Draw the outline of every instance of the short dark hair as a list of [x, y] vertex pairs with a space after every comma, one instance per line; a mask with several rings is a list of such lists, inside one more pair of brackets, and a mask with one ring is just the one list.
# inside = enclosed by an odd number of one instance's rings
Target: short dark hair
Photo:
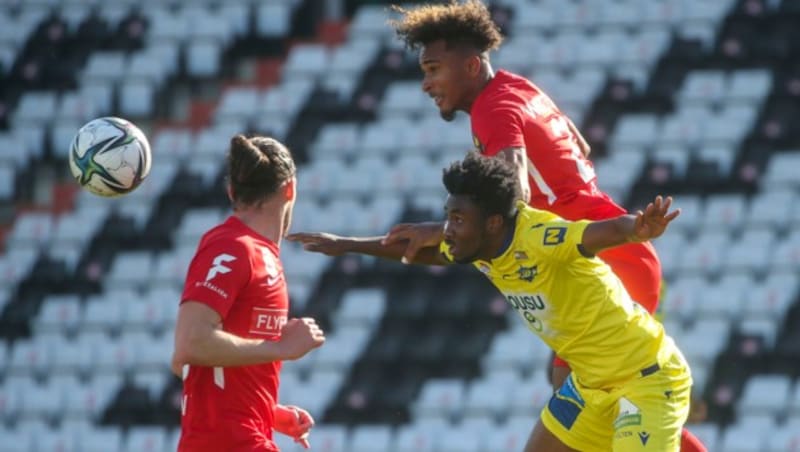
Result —
[[405, 43], [408, 48], [415, 49], [435, 41], [444, 40], [449, 48], [456, 46], [468, 46], [482, 53], [495, 49], [501, 44], [503, 39], [498, 26], [492, 19], [491, 15], [486, 6], [478, 0], [467, 0], [460, 4], [456, 0], [452, 0], [445, 4], [419, 6], [412, 9], [406, 9], [393, 4], [392, 9], [402, 15], [402, 19], [389, 21], [390, 25], [394, 28], [397, 35]]
[[514, 168], [508, 162], [501, 158], [481, 156], [478, 152], [472, 151], [461, 161], [454, 162], [443, 171], [443, 182], [449, 194], [467, 196], [476, 203], [483, 213], [487, 216], [498, 214], [508, 221], [516, 214], [516, 202], [522, 198], [521, 192]]
[[283, 144], [273, 138], [261, 136], [247, 137], [241, 134], [233, 136], [227, 158], [228, 164], [227, 178], [232, 190], [233, 204], [253, 205], [260, 202], [277, 191], [280, 186], [295, 176], [296, 168], [290, 152]]

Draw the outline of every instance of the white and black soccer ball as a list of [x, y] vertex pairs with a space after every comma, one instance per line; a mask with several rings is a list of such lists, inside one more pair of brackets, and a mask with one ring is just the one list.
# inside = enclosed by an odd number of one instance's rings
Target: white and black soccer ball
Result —
[[79, 129], [72, 142], [69, 153], [69, 164], [72, 174], [80, 185], [91, 193], [106, 197], [117, 197], [135, 190], [149, 174], [151, 167], [151, 151], [147, 138], [139, 128], [127, 120], [114, 117], [103, 117], [92, 120]]

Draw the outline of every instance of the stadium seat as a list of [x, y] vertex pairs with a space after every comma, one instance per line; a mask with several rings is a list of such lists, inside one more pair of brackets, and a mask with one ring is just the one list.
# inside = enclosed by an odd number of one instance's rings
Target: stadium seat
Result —
[[133, 427], [128, 433], [125, 442], [125, 446], [124, 450], [127, 452], [160, 452], [165, 449], [166, 439], [166, 430], [162, 427]]
[[372, 333], [372, 329], [377, 322], [372, 322], [368, 325], [348, 324], [335, 321], [336, 331], [331, 335], [327, 336], [326, 343], [331, 345], [331, 347], [326, 347], [319, 350], [313, 365], [314, 370], [329, 369], [343, 371], [351, 367], [366, 346], [369, 339]]
[[749, 226], [759, 226], [764, 225], [779, 229], [786, 227], [790, 217], [790, 210], [786, 207], [791, 205], [796, 196], [795, 191], [784, 189], [777, 189], [775, 190], [768, 190], [760, 193], [751, 198], [749, 205], [746, 212], [745, 224]]
[[750, 378], [745, 385], [743, 392], [738, 405], [739, 414], [768, 414], [773, 416], [782, 412], [785, 408], [789, 400], [791, 382], [787, 376], [783, 375], [757, 375]]
[[439, 439], [439, 445], [437, 449], [440, 452], [478, 452], [482, 450], [483, 439], [477, 431], [466, 428], [455, 427], [453, 428], [444, 429], [438, 433]]
[[729, 242], [728, 237], [717, 230], [712, 230], [699, 236], [694, 241], [690, 242], [689, 247], [683, 255], [679, 269], [681, 272], [696, 272], [701, 274], [710, 275], [716, 274], [723, 265], [723, 254], [724, 248]]
[[34, 322], [34, 330], [41, 333], [48, 332], [74, 332], [79, 325], [82, 314], [82, 306], [80, 302], [80, 298], [76, 295], [65, 295], [61, 296], [56, 295], [52, 296], [48, 296], [44, 301], [37, 318]]
[[119, 111], [129, 119], [150, 117], [155, 109], [154, 98], [156, 91], [152, 81], [129, 78], [121, 82], [119, 89]]
[[290, 21], [292, 10], [291, 5], [287, 2], [267, 2], [258, 5], [256, 11], [256, 31], [258, 36], [269, 38], [280, 38], [288, 34], [291, 21]]
[[435, 417], [448, 418], [457, 414], [463, 410], [465, 385], [463, 381], [454, 379], [433, 379], [426, 382], [422, 388], [419, 396], [414, 408], [415, 415], [419, 418], [426, 417]]
[[316, 426], [313, 430], [313, 434], [310, 436], [314, 449], [323, 452], [348, 452], [347, 443], [348, 434], [345, 426], [327, 424]]
[[418, 421], [413, 424], [403, 426], [399, 428], [396, 434], [393, 451], [398, 452], [431, 452], [438, 451], [437, 447], [440, 442], [439, 432], [443, 431], [450, 428], [449, 424], [436, 417], [425, 422]]
[[58, 429], [50, 429], [40, 432], [36, 437], [36, 450], [43, 451], [77, 452], [77, 439], [73, 430], [69, 429], [60, 428]]
[[327, 48], [320, 44], [301, 44], [292, 48], [283, 69], [282, 77], [287, 80], [294, 80], [302, 78], [315, 78], [321, 75], [327, 70], [331, 57]]
[[353, 428], [351, 433], [349, 445], [346, 450], [353, 452], [389, 451], [392, 438], [392, 429], [388, 426], [374, 426], [369, 425], [365, 426], [358, 426]]
[[89, 99], [80, 95], [79, 92], [68, 92], [61, 95], [55, 117], [61, 119], [67, 119], [81, 122], [85, 122], [98, 116], [96, 112], [96, 105]]
[[144, 251], [131, 251], [117, 254], [108, 272], [105, 276], [105, 284], [109, 287], [121, 288], [132, 287], [137, 287], [148, 282], [151, 278], [151, 274], [153, 269], [153, 258], [152, 253]]
[[800, 152], [775, 152], [770, 156], [763, 179], [765, 184], [769, 187], [787, 186], [797, 188], [800, 184], [797, 180], [795, 169], [800, 165]]
[[517, 415], [528, 416], [532, 413], [539, 412], [549, 400], [553, 393], [553, 389], [549, 382], [549, 378], [545, 373], [545, 369], [540, 369], [535, 371], [529, 376], [523, 379], [519, 386], [515, 390], [511, 398], [510, 409], [512, 415]]
[[755, 318], [762, 317], [769, 317], [775, 319], [783, 319], [797, 293], [798, 289], [798, 278], [796, 274], [790, 273], [774, 273], [767, 276], [763, 283], [753, 288], [748, 297], [748, 303], [744, 304], [743, 315], [751, 316]]
[[772, 88], [772, 74], [769, 70], [759, 69], [751, 69], [749, 70], [739, 70], [729, 73], [728, 84], [728, 88], [726, 94], [726, 98], [730, 100], [734, 100], [758, 102], [765, 98]]
[[725, 257], [724, 267], [731, 272], [743, 271], [750, 272], [755, 272], [763, 269], [768, 266], [770, 259], [770, 255], [775, 246], [775, 237], [771, 229], [749, 229], [742, 234], [739, 238], [732, 243]]
[[120, 452], [124, 451], [122, 442], [123, 436], [119, 427], [103, 427], [90, 430], [79, 438], [80, 450], [86, 452]]
[[466, 390], [464, 405], [462, 412], [465, 417], [483, 416], [496, 417], [504, 414], [512, 395], [511, 390], [516, 386], [510, 385], [506, 385], [502, 386], [493, 381], [481, 380], [475, 380], [469, 384]]
[[47, 213], [34, 213], [22, 214], [18, 216], [14, 224], [7, 242], [11, 249], [20, 248], [36, 249], [49, 243], [53, 229], [53, 218], [51, 214]]
[[763, 431], [753, 427], [736, 425], [726, 428], [722, 434], [722, 438], [720, 442], [719, 450], [734, 452], [748, 452], [760, 450], [764, 447], [766, 437]]
[[11, 357], [8, 369], [10, 375], [28, 375], [32, 373], [43, 374], [49, 371], [51, 351], [46, 343], [41, 341], [20, 339], [14, 342], [11, 351]]
[[214, 40], [204, 39], [202, 40], [196, 40], [189, 43], [186, 52], [186, 67], [187, 73], [190, 77], [199, 78], [207, 78], [212, 77], [219, 73], [222, 56], [222, 48], [220, 43]]
[[379, 322], [383, 315], [386, 306], [386, 295], [384, 290], [380, 288], [361, 288], [348, 290], [342, 298], [340, 307], [334, 315], [334, 320], [337, 327], [364, 326], [371, 327]]
[[3, 439], [2, 445], [0, 445], [0, 449], [4, 452], [30, 452], [34, 450], [34, 436], [27, 433], [22, 432], [17, 429], [7, 429], [6, 427], [0, 426], [0, 435]]
[[716, 70], [701, 70], [699, 71], [694, 71], [688, 74], [678, 95], [679, 101], [690, 103], [712, 103], [720, 101], [725, 93], [726, 89], [726, 75], [724, 71]]
[[428, 95], [421, 90], [420, 84], [416, 81], [404, 81], [391, 84], [387, 89], [384, 95], [383, 100], [379, 109], [382, 115], [400, 114], [405, 115], [413, 115], [425, 108], [425, 102], [429, 100]]

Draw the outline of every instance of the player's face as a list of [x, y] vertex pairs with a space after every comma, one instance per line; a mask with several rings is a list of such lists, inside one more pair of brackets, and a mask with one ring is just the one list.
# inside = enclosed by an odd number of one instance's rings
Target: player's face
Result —
[[478, 259], [483, 253], [486, 242], [486, 220], [480, 208], [466, 196], [460, 195], [449, 195], [445, 207], [446, 218], [444, 230], [444, 240], [455, 262], [460, 263], [469, 263]]
[[422, 84], [422, 90], [432, 98], [439, 109], [441, 117], [447, 121], [452, 121], [457, 111], [465, 108], [462, 101], [465, 97], [464, 86], [468, 76], [467, 71], [467, 57], [457, 50], [448, 49], [444, 40], [438, 40], [430, 43], [422, 48], [419, 59], [424, 76]]

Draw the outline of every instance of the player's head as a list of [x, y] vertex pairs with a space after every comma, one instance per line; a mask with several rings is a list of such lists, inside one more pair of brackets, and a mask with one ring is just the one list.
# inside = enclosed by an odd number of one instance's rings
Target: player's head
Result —
[[516, 201], [521, 199], [521, 193], [514, 169], [504, 159], [483, 157], [473, 150], [461, 161], [455, 162], [443, 171], [443, 182], [449, 194], [445, 207], [446, 218], [444, 238], [455, 261], [461, 263], [467, 263], [479, 259], [488, 259], [494, 256], [516, 214]]
[[295, 180], [296, 168], [290, 152], [282, 143], [272, 138], [262, 136], [246, 137], [242, 135], [235, 135], [231, 140], [230, 146], [227, 158], [228, 162], [228, 193], [235, 209], [241, 209], [254, 207], [258, 208], [267, 201], [276, 200], [287, 204], [289, 208], [284, 212], [286, 229], [291, 217], [291, 207], [294, 202], [296, 191], [296, 185]]
[[424, 75], [422, 89], [434, 99], [443, 119], [451, 121], [458, 110], [467, 111], [485, 84], [491, 71], [489, 63], [488, 52], [498, 47], [503, 39], [486, 6], [478, 0], [467, 0], [462, 3], [452, 1], [446, 4], [425, 5], [410, 9], [393, 6], [402, 15], [399, 20], [390, 21], [400, 39], [404, 41], [407, 47], [420, 50], [419, 59]]

